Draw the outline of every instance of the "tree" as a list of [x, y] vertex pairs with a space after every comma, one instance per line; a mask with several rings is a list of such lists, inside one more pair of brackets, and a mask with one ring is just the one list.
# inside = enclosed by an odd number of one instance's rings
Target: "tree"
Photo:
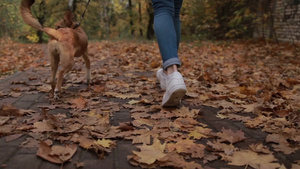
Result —
[[[33, 12], [38, 20], [41, 24], [42, 25], [44, 25], [45, 21], [46, 13], [46, 9], [45, 0], [42, 0], [42, 1], [38, 3], [38, 8], [35, 8], [35, 10], [33, 10]], [[42, 43], [46, 41], [43, 38], [43, 32], [38, 30], [39, 31], [37, 31], [38, 43]]]
[[149, 40], [154, 38], [154, 27], [153, 29], [154, 21], [154, 13], [151, 2], [152, 1], [148, 0], [147, 5], [146, 3], [147, 7], [147, 12], [149, 16], [147, 30], [147, 39]]

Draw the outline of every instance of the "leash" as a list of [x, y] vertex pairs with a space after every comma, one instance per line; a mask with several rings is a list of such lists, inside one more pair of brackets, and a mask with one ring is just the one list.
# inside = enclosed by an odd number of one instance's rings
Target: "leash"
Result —
[[86, 5], [85, 9], [81, 16], [80, 21], [76, 23], [76, 25], [72, 28], [75, 29], [79, 27], [81, 22], [84, 17], [86, 10], [90, 2], [90, 0], [88, 0], [87, 4]]

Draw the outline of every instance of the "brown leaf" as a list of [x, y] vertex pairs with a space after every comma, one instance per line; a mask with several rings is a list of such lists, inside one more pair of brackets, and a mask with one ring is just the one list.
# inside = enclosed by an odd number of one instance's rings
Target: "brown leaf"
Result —
[[4, 135], [8, 135], [12, 133], [15, 128], [15, 126], [13, 125], [3, 125], [1, 126], [0, 127], [0, 136]]
[[55, 131], [53, 127], [49, 121], [50, 120], [44, 120], [41, 122], [36, 122], [33, 124], [34, 128], [33, 130], [32, 128], [32, 132], [40, 133], [44, 132]]
[[46, 144], [45, 142], [41, 141], [39, 147], [37, 154], [37, 156], [38, 156], [53, 163], [60, 164], [64, 163], [63, 162], [58, 156], [50, 156], [51, 151], [51, 147]]
[[38, 156], [53, 163], [60, 164], [61, 164], [71, 159], [71, 158], [75, 153], [77, 149], [77, 146], [75, 145], [70, 145], [62, 146], [56, 145], [51, 147], [44, 142], [42, 141], [41, 140], [40, 145], [37, 153], [37, 157]]
[[0, 126], [6, 123], [10, 118], [11, 117], [4, 116], [0, 116]]
[[68, 145], [68, 144], [64, 146], [55, 145], [51, 147], [51, 151], [49, 155], [53, 157], [54, 156], [58, 156], [60, 160], [61, 159], [64, 162], [68, 161], [69, 160], [70, 160], [77, 150], [77, 145], [73, 144], [74, 145]]
[[189, 162], [185, 161], [185, 159], [177, 153], [172, 152], [174, 153], [169, 153], [164, 157], [158, 160], [159, 161], [158, 164], [162, 167], [182, 168], [185, 169], [202, 169], [202, 167], [201, 165], [194, 162]]
[[275, 151], [282, 152], [287, 155], [288, 155], [295, 152], [296, 151], [300, 149], [296, 147], [294, 147], [294, 148], [290, 146], [287, 142], [285, 143], [286, 142], [281, 142], [277, 145], [278, 144], [273, 144], [272, 147], [273, 147]]
[[221, 132], [216, 133], [216, 137], [217, 135], [220, 139], [220, 142], [228, 142], [232, 144], [235, 143], [245, 140], [247, 138], [243, 135], [245, 134], [240, 130], [236, 132], [234, 132], [230, 129], [225, 129], [223, 128]]
[[281, 134], [268, 134], [266, 138], [266, 142], [271, 142], [280, 144], [278, 143], [287, 143], [286, 138], [287, 137]]
[[261, 143], [256, 143], [258, 144], [252, 144], [249, 146], [251, 150], [258, 153], [271, 154], [273, 153], [267, 148], [269, 147], [265, 146]]
[[184, 153], [189, 154], [194, 158], [203, 158], [204, 156], [204, 152], [205, 146], [201, 144], [194, 143], [194, 140], [187, 139], [183, 140], [183, 139], [174, 144], [167, 144], [168, 149], [169, 153], [173, 149], [175, 148], [176, 152], [179, 153]]
[[155, 161], [160, 159], [166, 156], [166, 155], [164, 152], [166, 145], [166, 143], [162, 144], [160, 144], [160, 142], [156, 137], [153, 144], [149, 146], [144, 144], [141, 146], [136, 146], [140, 149], [139, 153], [138, 151], [132, 151], [133, 153], [134, 154], [139, 157], [137, 160], [138, 162], [148, 164], [146, 165], [150, 165], [154, 163]]
[[248, 166], [248, 165], [256, 169], [262, 169], [260, 168], [269, 169], [276, 169], [281, 166], [279, 165], [281, 164], [275, 163], [272, 162], [277, 161], [277, 160], [272, 154], [264, 155], [260, 155], [252, 151], [248, 150], [243, 150], [241, 151], [234, 152], [232, 156], [223, 156], [223, 159], [227, 160], [230, 162], [227, 164], [231, 165], [240, 166]]
[[101, 93], [105, 91], [105, 85], [96, 85], [92, 87], [95, 93]]
[[85, 108], [85, 107], [87, 103], [86, 101], [83, 97], [79, 97], [79, 98], [71, 100], [71, 103], [75, 105], [78, 109], [81, 109]]
[[125, 123], [119, 123], [119, 129], [122, 131], [130, 131], [134, 130], [134, 128], [131, 123], [127, 122], [123, 122]]
[[14, 107], [13, 105], [9, 104], [5, 104], [1, 106], [0, 111], [0, 116], [19, 116], [20, 114], [20, 110]]
[[115, 92], [106, 92], [105, 91], [104, 96], [110, 97], [114, 97], [122, 99], [130, 99], [139, 98], [140, 96], [140, 94], [123, 94]]
[[208, 128], [198, 127], [196, 127], [196, 129], [192, 131], [188, 134], [189, 137], [195, 139], [207, 138], [210, 134], [212, 130], [213, 129]]
[[207, 145], [211, 147], [212, 148], [208, 148], [211, 149], [213, 151], [218, 151], [216, 152], [220, 151], [223, 152], [227, 155], [232, 155], [233, 153], [234, 152], [238, 150], [238, 148], [236, 148], [231, 144], [225, 144], [218, 141], [212, 141], [214, 142], [209, 141], [208, 140]]

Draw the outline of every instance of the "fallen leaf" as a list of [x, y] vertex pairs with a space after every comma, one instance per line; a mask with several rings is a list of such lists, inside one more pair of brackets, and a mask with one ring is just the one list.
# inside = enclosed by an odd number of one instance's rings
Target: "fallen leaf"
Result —
[[77, 150], [77, 145], [73, 144], [74, 145], [70, 145], [66, 144], [65, 146], [55, 145], [51, 147], [51, 151], [49, 155], [53, 157], [54, 156], [58, 156], [60, 160], [62, 160], [64, 162], [68, 161], [69, 160], [70, 160]]
[[271, 154], [272, 152], [267, 148], [269, 147], [265, 146], [261, 143], [256, 143], [258, 144], [252, 144], [249, 146], [252, 151], [258, 153]]
[[44, 159], [53, 163], [60, 164], [61, 164], [71, 159], [71, 158], [75, 153], [77, 149], [77, 146], [75, 145], [68, 145], [62, 146], [56, 145], [51, 147], [44, 142], [42, 141], [41, 140], [40, 145], [37, 153], [37, 157], [38, 156]]
[[105, 148], [111, 148], [115, 146], [116, 145], [115, 141], [110, 140], [106, 139], [102, 139], [100, 140], [99, 138], [98, 140], [94, 142], [94, 144], [99, 145]]
[[75, 105], [78, 109], [82, 109], [85, 108], [85, 107], [87, 103], [83, 97], [79, 97], [79, 98], [71, 100], [70, 102]]
[[162, 167], [182, 168], [185, 169], [202, 169], [202, 166], [200, 164], [193, 162], [195, 161], [189, 162], [185, 161], [185, 160], [182, 155], [181, 157], [179, 154], [172, 152], [174, 153], [169, 153], [164, 157], [158, 160], [158, 164]]
[[190, 138], [199, 139], [204, 138], [208, 138], [208, 137], [212, 131], [213, 130], [209, 128], [197, 127], [196, 128], [196, 129], [190, 132], [188, 135]]
[[139, 153], [138, 151], [132, 151], [133, 153], [134, 154], [139, 157], [137, 161], [141, 163], [146, 163], [144, 164], [150, 165], [154, 163], [155, 161], [160, 159], [166, 156], [166, 155], [164, 152], [166, 145], [166, 143], [162, 144], [160, 144], [160, 141], [156, 138], [154, 138], [153, 143], [154, 144], [147, 146], [149, 145], [143, 144], [142, 146], [138, 146], [136, 147], [140, 149]]
[[4, 135], [8, 135], [12, 133], [15, 128], [15, 126], [13, 125], [3, 125], [1, 126], [0, 127], [0, 136]]
[[201, 144], [194, 143], [194, 140], [186, 139], [185, 140], [181, 140], [174, 144], [173, 143], [174, 148], [172, 148], [168, 147], [173, 145], [171, 144], [167, 144], [168, 148], [169, 153], [170, 152], [175, 148], [175, 149], [177, 153], [181, 153], [190, 154], [192, 158], [203, 158], [204, 156], [204, 152], [205, 146]]
[[210, 151], [219, 152], [223, 152], [227, 155], [232, 155], [233, 153], [234, 152], [238, 150], [239, 149], [235, 147], [231, 144], [228, 144], [222, 143], [218, 141], [212, 141], [214, 142], [209, 141], [208, 140], [207, 145], [211, 147], [208, 148], [212, 150]]
[[110, 97], [114, 97], [122, 99], [135, 99], [140, 97], [140, 94], [123, 94], [115, 92], [106, 92], [105, 91], [104, 96]]
[[247, 138], [243, 135], [245, 134], [240, 130], [236, 132], [234, 132], [230, 129], [225, 129], [223, 128], [221, 132], [216, 133], [216, 137], [217, 135], [220, 139], [220, 142], [228, 142], [232, 144], [235, 143], [245, 140]]
[[33, 125], [34, 129], [32, 129], [32, 132], [40, 133], [44, 132], [55, 131], [53, 127], [50, 123], [49, 120], [42, 120], [44, 121], [40, 122], [39, 121], [34, 123]]
[[20, 110], [14, 107], [13, 105], [9, 104], [3, 104], [0, 108], [0, 116], [19, 116], [20, 114]]
[[300, 149], [296, 147], [291, 147], [289, 144], [284, 142], [280, 142], [279, 144], [273, 144], [272, 147], [273, 147], [275, 151], [282, 152], [287, 155], [291, 154]]
[[241, 150], [243, 151], [238, 151], [234, 152], [232, 156], [226, 156], [226, 158], [225, 159], [229, 161], [228, 165], [243, 166], [248, 166], [248, 165], [256, 169], [266, 168], [271, 169], [276, 169], [280, 167], [280, 164], [272, 162], [277, 161], [277, 160], [272, 154], [264, 155], [260, 155], [252, 151], [248, 150]]
[[0, 126], [6, 123], [10, 118], [11, 117], [4, 116], [0, 116]]

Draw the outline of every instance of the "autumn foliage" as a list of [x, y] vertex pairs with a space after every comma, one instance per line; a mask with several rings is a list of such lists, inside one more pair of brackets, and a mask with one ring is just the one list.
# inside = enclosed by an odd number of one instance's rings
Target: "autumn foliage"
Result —
[[[104, 41], [100, 42], [91, 42], [89, 46], [89, 54], [92, 61], [92, 86], [85, 86], [85, 72], [83, 62], [80, 58], [76, 59], [76, 64], [65, 82], [65, 90], [60, 101], [51, 100], [51, 105], [40, 106], [35, 110], [20, 110], [11, 105], [2, 105], [0, 111], [0, 135], [10, 141], [24, 135], [30, 135], [22, 144], [23, 147], [38, 147], [37, 155], [42, 158], [54, 163], [61, 164], [69, 161], [79, 147], [90, 150], [101, 158], [112, 151], [117, 145], [119, 140], [129, 140], [138, 148], [126, 157], [132, 165], [145, 168], [166, 167], [189, 168], [201, 168], [219, 159], [230, 165], [257, 168], [277, 168], [285, 166], [273, 155], [277, 153], [288, 154], [299, 153], [300, 145], [300, 135], [299, 131], [300, 115], [299, 101], [300, 97], [299, 58], [299, 52], [297, 48], [284, 44], [276, 44], [261, 42], [249, 42], [241, 41], [210, 43], [204, 42], [182, 43], [179, 55], [183, 63], [180, 70], [184, 77], [189, 91], [183, 100], [183, 105], [176, 109], [164, 109], [160, 106], [163, 93], [159, 88], [155, 75], [155, 70], [161, 66], [161, 60], [157, 44], [150, 42], [145, 43], [129, 41]], [[2, 75], [14, 69], [19, 71], [26, 70], [28, 77], [25, 81], [12, 81], [10, 91], [0, 91], [1, 98], [18, 97], [23, 93], [31, 94], [43, 92], [47, 96], [50, 89], [49, 81], [50, 75], [49, 62], [42, 52], [42, 45], [22, 44], [8, 41], [0, 51], [6, 57], [2, 57]], [[241, 130], [233, 130], [225, 127], [221, 130], [215, 130], [211, 125], [201, 122], [206, 106], [213, 107], [220, 110], [216, 116], [220, 119], [226, 119], [242, 122], [249, 130], [260, 129], [268, 134], [264, 142], [257, 142], [243, 149], [239, 148], [238, 143], [251, 139]], [[117, 124], [111, 124], [111, 120], [120, 112], [129, 112], [131, 120], [121, 122]], [[67, 113], [61, 112], [52, 113], [59, 109], [64, 109]], [[293, 161], [293, 167], [297, 168], [297, 161]], [[75, 163], [79, 168], [84, 163]], [[11, 67], [3, 69], [6, 65]], [[24, 57], [29, 59], [19, 59]]]

